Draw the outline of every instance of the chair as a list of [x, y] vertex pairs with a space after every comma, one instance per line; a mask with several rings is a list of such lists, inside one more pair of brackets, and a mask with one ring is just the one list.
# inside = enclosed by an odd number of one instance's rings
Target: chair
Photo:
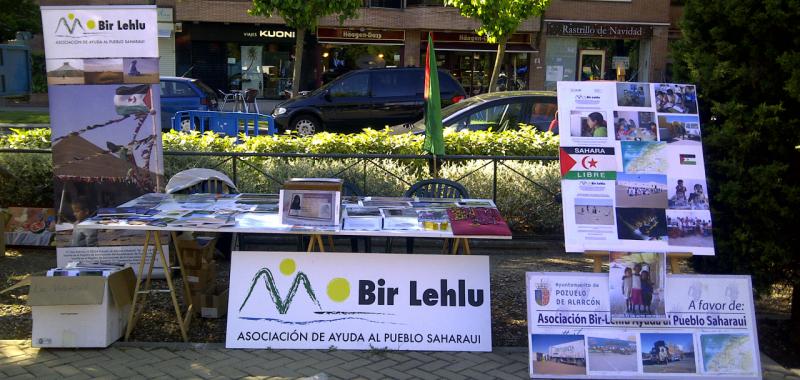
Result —
[[[441, 178], [423, 180], [414, 184], [404, 193], [404, 197], [437, 198], [449, 198], [458, 199], [469, 198], [468, 190], [464, 186], [457, 182]], [[414, 238], [406, 238], [406, 250], [408, 254], [413, 253]], [[387, 238], [386, 245], [386, 252], [390, 252], [392, 242], [391, 238]]]
[[226, 93], [219, 89], [218, 88], [218, 92], [223, 96], [223, 100], [222, 105], [220, 108], [220, 112], [225, 110], [225, 106], [228, 101], [231, 100], [235, 101], [236, 94], [232, 93]]
[[[190, 194], [199, 193], [230, 194], [238, 192], [236, 187], [232, 180], [225, 174], [216, 170], [201, 168], [194, 168], [179, 172], [171, 177], [166, 187], [166, 193], [171, 194]], [[234, 237], [234, 234], [228, 233], [222, 233], [217, 236], [216, 241], [216, 247], [223, 253], [230, 254]], [[196, 240], [192, 242], [202, 245], [204, 244]], [[175, 241], [176, 247], [179, 242]]]
[[249, 89], [244, 92], [243, 98], [244, 96], [244, 107], [246, 113], [250, 113], [248, 106], [248, 104], [252, 104], [253, 108], [255, 109], [255, 113], [260, 113], [256, 99], [259, 90], [253, 89]]

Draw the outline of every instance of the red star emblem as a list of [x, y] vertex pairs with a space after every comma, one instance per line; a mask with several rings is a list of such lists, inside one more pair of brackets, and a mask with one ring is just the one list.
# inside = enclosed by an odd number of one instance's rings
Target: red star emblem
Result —
[[598, 161], [597, 161], [592, 158], [590, 161], [588, 161], [590, 167], [594, 168], [598, 167], [597, 166]]

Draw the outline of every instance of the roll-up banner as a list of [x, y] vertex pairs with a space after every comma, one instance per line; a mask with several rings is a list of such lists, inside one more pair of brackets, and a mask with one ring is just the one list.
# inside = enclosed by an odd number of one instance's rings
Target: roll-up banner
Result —
[[144, 194], [163, 189], [163, 166], [160, 127], [160, 100], [157, 13], [155, 6], [42, 6], [41, 10], [45, 50], [52, 134], [58, 265], [62, 266], [71, 261], [121, 263], [139, 263], [143, 234], [123, 231], [83, 230], [73, 227], [102, 207], [116, 206]]

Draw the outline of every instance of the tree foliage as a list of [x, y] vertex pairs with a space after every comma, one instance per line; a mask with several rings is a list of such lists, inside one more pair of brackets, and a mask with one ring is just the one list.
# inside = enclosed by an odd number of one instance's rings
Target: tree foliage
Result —
[[41, 32], [41, 18], [38, 6], [32, 0], [0, 0], [0, 9], [3, 9], [0, 13], [0, 42], [8, 40], [14, 39], [17, 31], [27, 31], [35, 34]]
[[800, 2], [792, 0], [687, 0], [682, 25], [683, 39], [675, 45], [674, 54], [679, 64], [678, 76], [697, 84], [702, 108], [704, 143], [713, 217], [717, 258], [698, 261], [704, 271], [752, 274], [756, 287], [764, 292], [774, 283], [792, 284], [794, 288], [793, 303], [794, 321], [800, 321], [800, 237], [798, 233], [800, 201], [800, 155], [795, 148], [800, 142], [800, 29]]
[[362, 6], [362, 0], [253, 0], [253, 5], [248, 11], [249, 15], [270, 17], [275, 16], [281, 17], [288, 26], [296, 29], [296, 41], [295, 58], [292, 89], [292, 96], [296, 95], [299, 91], [305, 33], [317, 27], [319, 18], [331, 15], [337, 15], [341, 25], [346, 19], [357, 17], [356, 11]]
[[444, 0], [445, 5], [459, 8], [461, 15], [480, 22], [480, 27], [475, 31], [480, 35], [486, 37], [488, 42], [498, 44], [497, 56], [490, 83], [489, 92], [494, 91], [507, 40], [510, 35], [514, 33], [522, 22], [533, 16], [541, 16], [549, 4], [549, 0]]

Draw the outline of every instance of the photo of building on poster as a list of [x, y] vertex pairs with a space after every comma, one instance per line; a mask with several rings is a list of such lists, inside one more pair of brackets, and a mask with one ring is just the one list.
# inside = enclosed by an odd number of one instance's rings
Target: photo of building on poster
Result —
[[[73, 235], [73, 226], [94, 214], [99, 207], [116, 206], [146, 193], [154, 192], [163, 187], [163, 165], [161, 158], [158, 85], [98, 85], [92, 86], [70, 85], [53, 86], [49, 88], [50, 108], [53, 119], [51, 134], [55, 183], [56, 215], [59, 247], [78, 247], [112, 245], [141, 244], [141, 233], [119, 231], [99, 232], [95, 230], [76, 230]], [[91, 103], [91, 112], [87, 112], [86, 105]]]
[[667, 318], [665, 310], [666, 288], [666, 255], [661, 253], [610, 252], [609, 265], [609, 296], [612, 321], [649, 320], [663, 320]]
[[648, 373], [696, 373], [695, 354], [693, 334], [689, 333], [641, 333], [640, 336], [643, 372]]
[[583, 335], [541, 334], [531, 334], [531, 373], [541, 375], [559, 375], [563, 376], [574, 375], [586, 375], [586, 349]]

